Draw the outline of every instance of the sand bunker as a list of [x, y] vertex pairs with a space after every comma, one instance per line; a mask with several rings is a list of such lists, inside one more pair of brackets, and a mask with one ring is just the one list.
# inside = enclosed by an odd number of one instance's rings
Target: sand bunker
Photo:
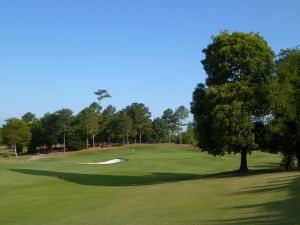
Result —
[[29, 161], [36, 160], [38, 160], [44, 157], [44, 155], [40, 154], [38, 155], [34, 155], [29, 158]]
[[113, 164], [123, 162], [126, 160], [119, 158], [118, 159], [114, 159], [102, 162], [93, 162], [82, 163], [80, 164], [85, 164], [94, 165], [92, 164], [102, 165]]

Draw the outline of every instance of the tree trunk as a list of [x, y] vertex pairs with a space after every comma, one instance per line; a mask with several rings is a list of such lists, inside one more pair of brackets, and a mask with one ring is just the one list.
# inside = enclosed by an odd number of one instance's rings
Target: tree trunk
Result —
[[93, 142], [93, 149], [95, 147], [94, 140], [94, 134], [92, 138]]
[[289, 170], [291, 167], [292, 162], [293, 160], [293, 156], [289, 154], [285, 156], [286, 158], [284, 164], [284, 166], [285, 170]]
[[168, 137], [168, 141], [170, 145], [170, 130], [169, 128]]
[[14, 144], [15, 157], [17, 158], [18, 156], [16, 144]]
[[127, 142], [127, 146], [129, 144], [128, 131], [126, 136]]
[[63, 146], [63, 151], [65, 154], [66, 148], [65, 136], [65, 132], [63, 138], [63, 142], [64, 148]]
[[141, 145], [141, 140], [142, 136], [140, 131], [139, 138], [139, 142]]
[[87, 135], [86, 144], [87, 150], [89, 145], [88, 137]]
[[180, 130], [179, 136], [180, 140], [180, 144], [182, 144], [182, 121], [181, 118], [179, 123], [181, 124], [179, 124]]
[[142, 137], [141, 133], [141, 129], [142, 125], [140, 123], [139, 128], [140, 128], [139, 133], [139, 144], [141, 144], [141, 137]]
[[182, 132], [180, 132], [180, 144], [182, 144]]
[[247, 151], [246, 149], [242, 149], [241, 155], [240, 170], [241, 172], [245, 172], [248, 171], [247, 160]]
[[88, 136], [88, 126], [86, 126], [86, 135], [87, 139], [86, 140], [86, 145], [88, 146], [86, 146], [88, 150], [89, 145]]
[[298, 168], [300, 171], [300, 152], [296, 155]]

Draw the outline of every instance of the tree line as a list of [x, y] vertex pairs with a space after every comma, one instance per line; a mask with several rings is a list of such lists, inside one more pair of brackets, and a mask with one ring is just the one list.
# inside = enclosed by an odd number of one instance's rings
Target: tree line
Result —
[[[148, 108], [142, 103], [132, 103], [118, 112], [114, 106], [109, 105], [102, 110], [101, 101], [106, 98], [111, 98], [110, 94], [105, 90], [98, 90], [95, 94], [99, 102], [94, 102], [82, 110], [76, 115], [69, 109], [61, 109], [53, 113], [46, 113], [42, 118], [37, 118], [33, 113], [29, 112], [24, 114], [21, 119], [14, 118], [8, 119], [1, 129], [0, 137], [4, 144], [11, 147], [14, 151], [16, 156], [26, 146], [29, 153], [35, 153], [41, 151], [51, 151], [59, 148], [63, 151], [70, 150], [77, 150], [92, 147], [99, 147], [113, 143], [118, 144], [143, 143], [160, 143], [165, 142], [188, 143], [195, 144], [194, 132], [192, 123], [188, 124], [184, 124], [185, 119], [189, 116], [189, 110], [183, 106], [178, 107], [175, 111], [169, 108], [164, 111], [162, 116], [157, 118], [151, 119], [151, 113]], [[187, 130], [183, 129], [187, 125]]]
[[191, 111], [194, 116], [196, 135], [200, 148], [214, 155], [223, 155], [227, 153], [241, 153], [240, 171], [248, 171], [247, 156], [254, 150], [261, 150], [282, 154], [282, 165], [287, 169], [292, 168], [296, 161], [300, 170], [300, 54], [299, 48], [284, 49], [276, 56], [262, 36], [257, 33], [250, 33], [222, 31], [219, 35], [212, 37], [212, 42], [202, 51], [205, 57], [201, 62], [207, 75], [206, 82], [197, 85], [193, 94], [193, 99], [191, 103]]

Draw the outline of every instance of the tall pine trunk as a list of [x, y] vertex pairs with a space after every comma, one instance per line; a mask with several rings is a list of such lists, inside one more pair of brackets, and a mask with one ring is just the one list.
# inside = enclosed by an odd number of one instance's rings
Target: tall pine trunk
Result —
[[95, 147], [94, 136], [94, 134], [92, 138], [93, 142], [93, 149]]
[[180, 144], [182, 144], [182, 130], [180, 133]]
[[247, 160], [247, 151], [246, 149], [242, 149], [241, 154], [240, 170], [241, 172], [245, 172], [248, 171]]
[[16, 144], [14, 144], [15, 157], [17, 158], [18, 156]]
[[179, 136], [180, 140], [180, 144], [182, 144], [182, 120], [180, 120], [180, 126], [179, 124], [180, 129], [180, 133]]
[[86, 126], [86, 144], [87, 150], [89, 146], [88, 133], [88, 126]]
[[63, 149], [64, 154], [66, 150], [66, 145], [65, 136], [65, 132], [63, 138], [63, 144], [64, 146]]
[[88, 137], [87, 135], [86, 142], [86, 147], [88, 150], [89, 142]]
[[139, 142], [141, 145], [141, 140], [142, 136], [140, 131], [139, 138]]
[[140, 126], [139, 139], [139, 144], [141, 144], [141, 137], [142, 139], [141, 129], [142, 125], [140, 123], [139, 128]]

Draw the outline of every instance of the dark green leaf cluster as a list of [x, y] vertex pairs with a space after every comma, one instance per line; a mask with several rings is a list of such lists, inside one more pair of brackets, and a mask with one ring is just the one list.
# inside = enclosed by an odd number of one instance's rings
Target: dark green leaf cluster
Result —
[[213, 36], [211, 45], [210, 43], [207, 48], [203, 49], [203, 52], [206, 56], [202, 63], [207, 74], [207, 78], [206, 83], [208, 86], [243, 80], [248, 81], [251, 83], [260, 83], [267, 80], [273, 68], [273, 62], [274, 54], [263, 38], [257, 33], [251, 33], [235, 32], [231, 34], [225, 31], [216, 36]]
[[31, 134], [30, 129], [26, 122], [18, 119], [13, 118], [15, 119], [9, 119], [2, 129], [2, 133], [4, 142], [9, 145], [24, 145], [28, 144], [31, 138]]
[[286, 169], [290, 168], [293, 164], [293, 160], [296, 156], [298, 162], [298, 166], [300, 169], [300, 115], [300, 104], [299, 100], [300, 96], [300, 50], [297, 48], [291, 49], [281, 50], [276, 61], [276, 75], [270, 85], [270, 93], [269, 98], [273, 117], [268, 126], [269, 131], [267, 135], [267, 140], [268, 140], [270, 149], [275, 152], [281, 152], [283, 155], [283, 163]]
[[167, 142], [168, 138], [168, 125], [164, 119], [160, 118], [155, 118], [152, 123], [152, 126], [153, 134], [152, 134], [154, 142], [159, 143], [163, 142]]
[[[178, 131], [179, 120], [183, 121], [186, 117], [188, 112], [184, 107], [179, 107], [173, 114], [173, 110], [171, 110], [169, 126], [164, 118], [157, 118], [151, 121], [151, 113], [148, 107], [141, 103], [133, 103], [118, 112], [114, 106], [108, 105], [102, 112], [99, 103], [93, 102], [90, 106], [83, 109], [76, 115], [69, 109], [62, 109], [52, 113], [46, 113], [42, 118], [36, 118], [35, 115], [29, 112], [23, 115], [22, 120], [15, 119], [9, 120], [7, 124], [3, 126], [4, 136], [3, 134], [5, 144], [14, 145], [21, 148], [27, 144], [28, 152], [33, 153], [41, 151], [51, 151], [55, 149], [66, 150], [76, 150], [104, 145], [109, 145], [112, 143], [126, 144], [137, 143], [138, 138], [140, 142], [168, 142], [169, 127], [172, 131]], [[20, 135], [26, 134], [28, 131], [32, 138], [20, 141]], [[16, 120], [20, 129], [8, 129]], [[178, 137], [173, 132], [171, 138], [173, 142], [177, 142]], [[26, 132], [22, 126], [28, 127]]]
[[2, 130], [2, 128], [0, 128], [0, 147], [3, 143]]

